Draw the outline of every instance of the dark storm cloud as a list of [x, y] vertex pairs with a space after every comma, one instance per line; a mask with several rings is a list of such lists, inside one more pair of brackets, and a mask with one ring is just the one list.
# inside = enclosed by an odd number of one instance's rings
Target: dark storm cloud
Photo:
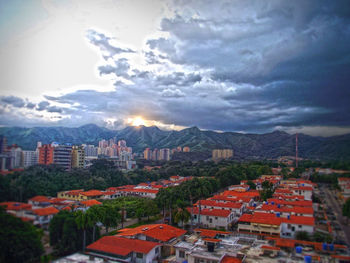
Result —
[[42, 102], [38, 103], [36, 110], [41, 111], [46, 110], [47, 108], [50, 104], [49, 102], [45, 101], [40, 101]]
[[[165, 35], [144, 40], [148, 47], [138, 53], [129, 48], [119, 46], [112, 37], [93, 30], [88, 31], [87, 38], [99, 51], [106, 60], [97, 68], [99, 73], [113, 81], [115, 90], [107, 92], [100, 92], [92, 90], [80, 90], [60, 96], [44, 96], [47, 101], [70, 104], [69, 109], [55, 107], [44, 101], [37, 105], [38, 110], [52, 111], [64, 114], [70, 114], [69, 121], [73, 123], [83, 120], [120, 127], [124, 124], [123, 120], [131, 116], [142, 115], [145, 119], [185, 126], [197, 126], [204, 129], [229, 130], [251, 132], [264, 132], [273, 130], [277, 127], [316, 126], [350, 126], [350, 91], [348, 87], [350, 80], [350, 6], [348, 1], [286, 1], [240, 0], [202, 1], [179, 0], [169, 5], [175, 15], [161, 20], [160, 29]], [[139, 65], [130, 58], [138, 54], [147, 65]]]
[[1, 96], [0, 99], [1, 102], [6, 105], [12, 105], [12, 106], [17, 108], [21, 108], [25, 106], [25, 103], [23, 99], [15, 96]]

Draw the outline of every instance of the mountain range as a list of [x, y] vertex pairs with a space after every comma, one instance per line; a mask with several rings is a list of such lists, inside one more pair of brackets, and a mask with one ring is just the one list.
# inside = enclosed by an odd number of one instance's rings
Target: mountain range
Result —
[[[155, 126], [148, 127], [142, 126], [130, 126], [118, 131], [108, 129], [92, 124], [88, 124], [83, 126], [75, 128], [61, 127], [36, 127], [32, 128], [12, 127], [0, 127], [0, 135], [5, 135], [8, 139], [8, 144], [16, 144], [20, 146], [24, 149], [35, 149], [38, 140], [45, 144], [53, 142], [79, 144], [92, 144], [97, 145], [99, 140], [104, 139], [116, 138], [118, 140], [123, 139], [127, 141], [127, 145], [133, 147], [134, 152], [141, 152], [147, 147], [152, 149], [157, 148], [174, 148], [178, 146], [189, 146], [193, 152], [200, 152], [209, 154], [212, 149], [229, 148], [233, 148], [235, 156], [242, 158], [262, 159], [271, 158], [276, 158], [280, 156], [291, 156], [295, 155], [295, 136], [282, 131], [275, 131], [271, 133], [261, 134], [246, 134], [231, 132], [216, 132], [208, 130], [201, 130], [196, 127], [187, 128], [180, 131], [164, 131]], [[300, 157], [314, 159], [350, 159], [350, 134], [330, 137], [318, 137], [302, 134], [298, 134], [298, 149]]]

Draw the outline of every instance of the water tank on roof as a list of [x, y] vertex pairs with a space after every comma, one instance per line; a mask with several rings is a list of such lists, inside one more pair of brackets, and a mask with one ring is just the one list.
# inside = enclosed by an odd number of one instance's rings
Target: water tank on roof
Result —
[[280, 204], [278, 204], [277, 207], [280, 208]]
[[334, 244], [329, 244], [328, 247], [330, 251], [334, 251]]
[[273, 201], [270, 203], [273, 205], [276, 203]]
[[322, 245], [322, 249], [325, 250], [327, 250], [328, 246], [327, 243], [323, 243]]
[[307, 263], [311, 263], [312, 261], [312, 257], [309, 255], [305, 255], [304, 257], [304, 261]]
[[290, 215], [287, 215], [287, 219], [289, 220], [290, 219]]
[[276, 214], [277, 217], [280, 217], [280, 213], [278, 211]]
[[255, 207], [258, 205], [255, 203], [252, 205]]
[[302, 247], [301, 246], [297, 246], [295, 249], [297, 254], [298, 252], [299, 254], [302, 253]]

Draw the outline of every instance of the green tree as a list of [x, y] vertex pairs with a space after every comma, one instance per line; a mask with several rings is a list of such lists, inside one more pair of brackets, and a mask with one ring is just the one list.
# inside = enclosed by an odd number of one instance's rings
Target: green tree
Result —
[[263, 190], [260, 193], [260, 198], [265, 201], [269, 198], [271, 198], [274, 192], [273, 185], [273, 184], [268, 181], [264, 181], [262, 184], [262, 186]]
[[343, 206], [342, 211], [343, 216], [347, 216], [345, 217], [350, 218], [350, 199], [349, 197]]
[[0, 262], [7, 262], [11, 263], [22, 262], [38, 262], [43, 252], [43, 248], [41, 242], [41, 237], [38, 230], [32, 225], [30, 223], [24, 222], [20, 219], [6, 213], [4, 209], [0, 206]]
[[100, 207], [101, 211], [101, 222], [104, 226], [106, 229], [106, 233], [108, 233], [110, 227], [117, 227], [119, 222], [120, 222], [120, 218], [121, 216], [117, 207], [112, 205], [104, 205]]
[[89, 217], [87, 213], [80, 210], [79, 210], [75, 212], [75, 221], [79, 230], [80, 228], [83, 232], [83, 252], [85, 252], [86, 242], [86, 230], [87, 228], [92, 226], [93, 225], [90, 217]]
[[248, 186], [249, 184], [250, 189], [256, 189], [256, 185], [253, 181], [249, 180], [247, 183]]
[[308, 233], [309, 232], [303, 231], [300, 231], [296, 232], [296, 238], [297, 240], [301, 240], [310, 241], [310, 237]]

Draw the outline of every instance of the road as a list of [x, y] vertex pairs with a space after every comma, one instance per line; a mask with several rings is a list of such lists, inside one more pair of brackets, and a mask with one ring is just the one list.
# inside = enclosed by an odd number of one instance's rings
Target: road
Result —
[[348, 246], [350, 246], [350, 225], [347, 223], [348, 221], [346, 217], [343, 217], [342, 213], [342, 209], [339, 203], [335, 198], [333, 193], [326, 187], [323, 186], [322, 189], [324, 192], [326, 196], [326, 199], [325, 199], [328, 206], [328, 207], [332, 209], [337, 218], [337, 220], [343, 231], [345, 235], [346, 243], [347, 241]]

